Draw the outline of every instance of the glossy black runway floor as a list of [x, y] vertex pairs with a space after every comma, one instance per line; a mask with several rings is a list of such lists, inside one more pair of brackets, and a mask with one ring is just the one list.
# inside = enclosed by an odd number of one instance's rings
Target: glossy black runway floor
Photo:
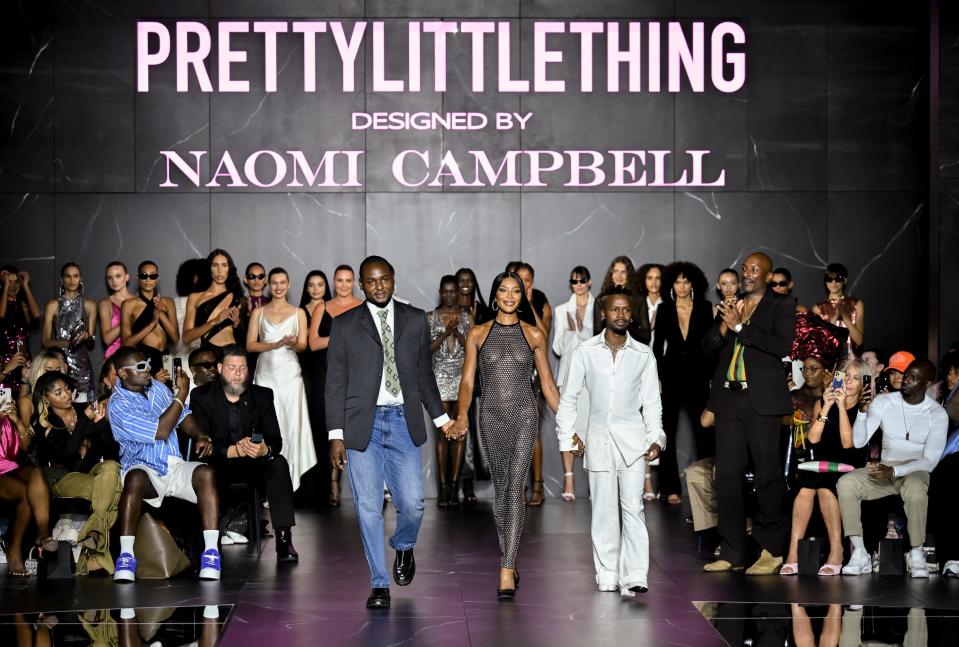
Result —
[[[120, 624], [120, 644], [138, 644], [129, 637], [171, 636], [161, 644], [212, 643], [216, 638], [223, 645], [434, 645], [525, 646], [804, 644], [807, 624], [815, 636], [835, 633], [839, 626], [847, 635], [888, 634], [891, 643], [938, 644], [938, 635], [950, 636], [952, 646], [959, 641], [959, 582], [934, 576], [927, 581], [871, 576], [856, 578], [779, 577], [749, 578], [742, 575], [706, 575], [700, 572], [693, 535], [678, 511], [656, 501], [647, 508], [652, 547], [650, 593], [623, 602], [618, 593], [600, 593], [595, 590], [589, 534], [590, 504], [580, 500], [570, 504], [552, 498], [541, 509], [530, 509], [518, 560], [522, 583], [514, 602], [496, 602], [498, 552], [489, 503], [482, 503], [472, 510], [441, 511], [430, 500], [416, 550], [417, 572], [411, 587], [392, 587], [392, 609], [369, 612], [364, 606], [370, 580], [351, 506], [324, 512], [299, 511], [294, 540], [302, 561], [294, 567], [276, 565], [271, 540], [265, 542], [260, 560], [251, 547], [224, 547], [224, 577], [219, 583], [199, 582], [189, 576], [120, 586], [100, 577], [41, 582], [0, 576], [0, 643], [43, 631], [44, 619], [38, 612], [55, 612], [60, 625], [52, 629], [53, 644], [90, 644], [56, 637], [82, 637], [84, 620], [68, 610], [113, 609], [106, 621]], [[135, 608], [143, 631], [132, 633], [117, 620], [120, 608]], [[213, 621], [203, 622], [204, 604], [212, 613]], [[173, 627], [160, 626], [168, 614]], [[178, 607], [164, 613], [156, 607]]]

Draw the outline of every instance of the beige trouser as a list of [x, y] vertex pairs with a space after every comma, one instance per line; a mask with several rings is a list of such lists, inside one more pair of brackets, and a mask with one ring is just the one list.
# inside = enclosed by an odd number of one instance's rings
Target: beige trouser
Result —
[[907, 520], [907, 525], [911, 547], [922, 546], [925, 542], [930, 473], [923, 471], [913, 472], [901, 478], [895, 478], [891, 481], [875, 479], [868, 475], [866, 468], [860, 468], [841, 477], [836, 485], [845, 536], [862, 536], [863, 532], [861, 521], [861, 501], [878, 499], [893, 495], [901, 495]]
[[692, 514], [694, 531], [698, 532], [716, 527], [718, 523], [717, 500], [715, 489], [715, 457], [710, 457], [692, 463], [685, 470], [685, 475], [690, 505]]
[[113, 573], [114, 566], [109, 547], [109, 538], [110, 530], [117, 518], [120, 493], [119, 464], [115, 461], [109, 460], [96, 464], [89, 473], [71, 472], [62, 477], [52, 489], [53, 496], [82, 498], [91, 501], [92, 513], [80, 531], [78, 541], [82, 542], [90, 536], [96, 537], [96, 546], [93, 550], [83, 549], [77, 564], [77, 574], [86, 574], [89, 570], [89, 560], [93, 560], [109, 573]]

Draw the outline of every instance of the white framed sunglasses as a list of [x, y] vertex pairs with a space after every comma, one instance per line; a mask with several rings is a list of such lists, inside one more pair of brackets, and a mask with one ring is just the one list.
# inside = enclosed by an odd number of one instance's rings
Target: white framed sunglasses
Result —
[[148, 357], [147, 359], [141, 361], [134, 364], [120, 367], [118, 370], [129, 370], [139, 372], [151, 371], [151, 361]]

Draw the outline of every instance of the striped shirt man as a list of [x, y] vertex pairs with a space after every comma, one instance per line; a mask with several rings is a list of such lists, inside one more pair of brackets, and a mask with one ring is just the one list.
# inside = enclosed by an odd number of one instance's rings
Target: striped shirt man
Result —
[[[166, 475], [168, 467], [168, 457], [173, 456], [182, 459], [175, 430], [164, 440], [158, 440], [156, 436], [160, 416], [168, 409], [173, 401], [173, 394], [164, 384], [153, 380], [149, 388], [142, 394], [125, 389], [118, 379], [108, 405], [109, 418], [114, 437], [120, 445], [121, 472], [124, 473], [134, 466], [143, 465], [155, 470], [159, 475]], [[190, 410], [183, 407], [177, 421], [176, 427], [190, 414]]]

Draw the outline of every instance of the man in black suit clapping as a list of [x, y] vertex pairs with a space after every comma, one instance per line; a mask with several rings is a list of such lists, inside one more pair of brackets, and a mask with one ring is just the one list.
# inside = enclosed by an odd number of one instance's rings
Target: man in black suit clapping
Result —
[[767, 284], [771, 278], [772, 261], [765, 253], [750, 254], [742, 264], [743, 299], [735, 303], [720, 303], [718, 317], [703, 342], [706, 354], [718, 357], [707, 408], [716, 414], [717, 441], [716, 462], [716, 486], [718, 498], [718, 528], [721, 540], [721, 558], [704, 566], [706, 572], [741, 571], [747, 559], [744, 500], [742, 488], [748, 456], [753, 460], [758, 508], [753, 524], [752, 535], [762, 547], [761, 557], [746, 571], [751, 575], [774, 575], [781, 565], [787, 530], [785, 483], [780, 455], [780, 419], [791, 411], [791, 403], [782, 371], [781, 358], [789, 354], [795, 332], [795, 298], [767, 291]]
[[389, 544], [397, 551], [392, 571], [395, 582], [402, 587], [411, 583], [415, 572], [413, 550], [425, 508], [419, 447], [427, 440], [427, 431], [420, 404], [425, 406], [435, 425], [445, 430], [451, 423], [443, 405], [432, 368], [429, 333], [425, 311], [393, 300], [394, 268], [384, 257], [370, 256], [360, 265], [360, 280], [367, 302], [334, 318], [329, 343], [326, 385], [326, 420], [329, 430], [331, 463], [340, 470], [346, 465], [358, 514], [364, 549], [371, 572], [371, 592], [366, 604], [367, 608], [389, 608], [389, 580], [385, 560], [383, 505], [383, 483], [388, 487], [397, 511], [397, 524]]
[[[292, 544], [291, 526], [295, 525], [293, 488], [288, 463], [281, 453], [282, 439], [273, 402], [273, 390], [250, 383], [246, 352], [236, 344], [224, 348], [222, 361], [218, 366], [219, 377], [191, 392], [191, 409], [200, 426], [213, 440], [214, 449], [209, 461], [215, 466], [218, 486], [222, 489], [236, 482], [252, 483], [266, 492], [272, 524], [275, 531], [277, 560], [281, 562], [298, 562], [298, 555]], [[259, 519], [251, 519], [250, 523], [257, 523]]]

